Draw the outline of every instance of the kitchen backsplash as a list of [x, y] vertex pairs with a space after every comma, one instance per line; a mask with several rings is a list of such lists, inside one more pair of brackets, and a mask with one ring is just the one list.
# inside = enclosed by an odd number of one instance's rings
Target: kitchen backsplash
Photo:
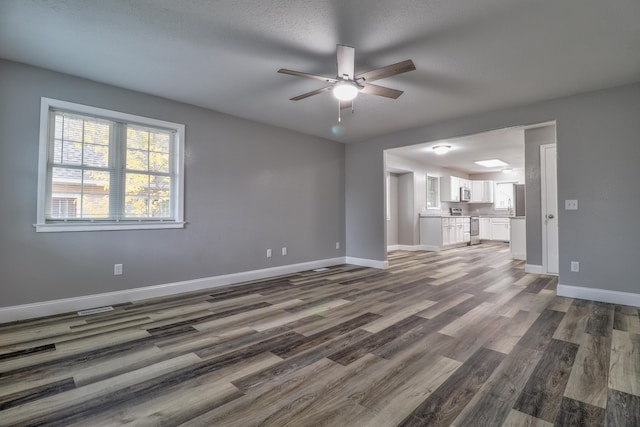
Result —
[[428, 215], [446, 215], [450, 214], [449, 207], [459, 207], [463, 209], [462, 214], [465, 215], [492, 216], [508, 216], [514, 214], [502, 209], [494, 210], [494, 204], [482, 203], [454, 202], [441, 202], [440, 209], [429, 209], [423, 208], [421, 213]]

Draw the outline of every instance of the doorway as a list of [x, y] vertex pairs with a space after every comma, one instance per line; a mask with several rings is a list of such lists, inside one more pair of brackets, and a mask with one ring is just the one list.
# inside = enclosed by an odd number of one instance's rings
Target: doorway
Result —
[[409, 171], [402, 171], [397, 170], [387, 172], [387, 193], [386, 224], [387, 250], [406, 249], [411, 248], [414, 244], [413, 232], [414, 197], [414, 173]]

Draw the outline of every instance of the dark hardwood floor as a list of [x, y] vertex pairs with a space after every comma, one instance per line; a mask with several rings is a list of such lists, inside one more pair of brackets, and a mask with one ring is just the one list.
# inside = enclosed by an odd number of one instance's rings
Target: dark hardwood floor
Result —
[[311, 271], [200, 292], [116, 306], [114, 311], [82, 317], [74, 313], [0, 326], [0, 425], [94, 426], [113, 425], [260, 426], [617, 426], [640, 426], [640, 320], [638, 308], [557, 297], [555, 277], [525, 274], [523, 262], [511, 259], [506, 245], [487, 244], [438, 252], [391, 252], [389, 270], [379, 270], [343, 264], [321, 272]]

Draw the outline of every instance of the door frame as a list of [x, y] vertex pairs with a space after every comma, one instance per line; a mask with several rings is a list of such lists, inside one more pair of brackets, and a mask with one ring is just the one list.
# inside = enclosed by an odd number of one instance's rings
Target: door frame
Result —
[[[551, 273], [548, 270], [548, 249], [546, 216], [547, 208], [547, 193], [546, 189], [547, 179], [547, 171], [545, 151], [550, 148], [555, 148], [557, 153], [557, 143], [546, 144], [540, 145], [540, 176], [541, 192], [540, 196], [541, 200], [541, 215], [542, 249], [542, 274], [559, 275], [559, 272]], [[557, 199], [556, 201], [556, 221], [560, 221], [558, 213], [560, 209]], [[557, 154], [556, 155], [556, 198], [557, 198]], [[558, 235], [559, 233], [559, 222], [558, 223]]]

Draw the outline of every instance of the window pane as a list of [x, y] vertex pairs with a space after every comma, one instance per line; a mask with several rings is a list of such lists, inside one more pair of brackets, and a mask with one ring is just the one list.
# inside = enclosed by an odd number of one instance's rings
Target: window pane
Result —
[[149, 200], [147, 196], [126, 196], [125, 199], [125, 214], [124, 214], [126, 218], [146, 218], [148, 215], [148, 202]]
[[150, 209], [149, 215], [152, 217], [162, 217], [167, 218], [171, 216], [170, 193], [171, 181], [170, 177], [160, 176], [152, 176], [150, 182], [151, 184], [149, 193], [150, 199], [149, 205]]
[[83, 173], [83, 192], [81, 217], [86, 218], [109, 218], [109, 199], [110, 177], [110, 173], [108, 172], [85, 170]]
[[152, 151], [164, 153], [169, 153], [170, 141], [170, 134], [166, 133], [151, 133], [150, 138], [150, 145], [149, 149]]
[[126, 156], [126, 169], [130, 170], [147, 171], [148, 169], [148, 152], [136, 149], [127, 149]]
[[[78, 217], [80, 207], [79, 202], [82, 196], [82, 170], [54, 167], [52, 170], [51, 209], [49, 213], [49, 218], [73, 218]], [[67, 204], [72, 203], [75, 208], [71, 210], [62, 208], [61, 202], [56, 202], [56, 200], [66, 200]]]
[[63, 117], [63, 132], [62, 139], [68, 141], [83, 142], [83, 120], [75, 118], [67, 117]]
[[83, 164], [87, 166], [103, 167], [105, 168], [109, 166], [108, 161], [109, 147], [104, 145], [90, 144], [85, 144], [83, 155]]
[[169, 154], [154, 152], [150, 152], [149, 157], [149, 170], [153, 172], [158, 172], [169, 173]]
[[109, 161], [109, 142], [110, 128], [109, 124], [93, 120], [67, 116], [62, 113], [57, 113], [55, 117], [55, 123], [53, 147], [53, 160], [54, 164], [77, 165], [82, 165], [101, 167], [108, 167]]
[[136, 129], [132, 127], [127, 127], [127, 148], [136, 149], [140, 149], [145, 151], [149, 150], [149, 133], [148, 131]]
[[439, 200], [439, 178], [437, 177], [427, 176], [427, 208], [437, 208]]
[[513, 183], [497, 183], [496, 188], [494, 204], [496, 209], [511, 209], [513, 206]]

